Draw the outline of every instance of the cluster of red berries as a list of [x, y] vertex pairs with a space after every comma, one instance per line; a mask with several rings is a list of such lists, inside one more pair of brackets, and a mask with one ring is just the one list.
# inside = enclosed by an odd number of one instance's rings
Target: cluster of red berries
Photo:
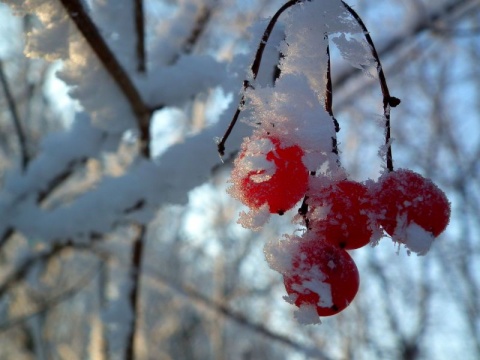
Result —
[[450, 214], [450, 205], [444, 193], [431, 181], [412, 171], [403, 169], [387, 172], [375, 182], [371, 181], [365, 184], [345, 179], [333, 181], [321, 178], [308, 170], [302, 159], [305, 152], [299, 144], [284, 145], [278, 137], [256, 135], [245, 140], [232, 172], [232, 194], [253, 210], [267, 206], [270, 213], [282, 214], [304, 200], [299, 210], [301, 221], [306, 230], [303, 236], [291, 238], [287, 257], [271, 258], [269, 262], [287, 263], [287, 266], [271, 266], [282, 273], [289, 300], [301, 309], [315, 309], [317, 316], [333, 315], [348, 307], [359, 289], [359, 273], [356, 265], [347, 251], [360, 248], [370, 243], [375, 243], [382, 236], [382, 229], [396, 242], [404, 244], [409, 250], [421, 254], [427, 253], [432, 242], [448, 225]]

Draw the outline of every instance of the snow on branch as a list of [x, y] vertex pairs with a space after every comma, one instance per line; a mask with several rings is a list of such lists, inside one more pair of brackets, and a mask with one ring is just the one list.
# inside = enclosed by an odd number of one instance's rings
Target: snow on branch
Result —
[[[100, 139], [101, 133], [98, 129], [86, 126], [87, 121], [80, 121], [86, 128], [84, 134], [78, 137], [79, 132], [72, 132], [80, 143], [79, 139], [85, 139], [85, 147], [77, 149], [76, 154], [58, 154], [56, 158], [47, 150], [42, 157], [33, 160], [24, 178], [19, 174], [8, 181], [0, 197], [0, 215], [3, 219], [2, 226], [12, 226], [29, 237], [47, 240], [72, 238], [85, 241], [89, 238], [91, 233], [106, 233], [124, 221], [134, 220], [143, 223], [148, 222], [158, 207], [164, 204], [186, 204], [188, 192], [208, 180], [212, 170], [220, 161], [215, 146], [214, 139], [225, 125], [224, 121], [169, 148], [157, 163], [140, 158], [133, 163], [125, 175], [118, 177], [106, 177], [91, 191], [77, 198], [73, 203], [48, 211], [36, 204], [38, 195], [72, 160], [91, 155], [92, 147], [90, 143]], [[240, 128], [235, 134], [237, 141], [245, 134]], [[146, 204], [136, 211], [128, 211], [139, 204]], [[51, 151], [62, 147], [50, 147]]]
[[[148, 159], [148, 152], [142, 152], [146, 157], [135, 160], [125, 175], [118, 177], [104, 177], [95, 189], [78, 197], [70, 204], [47, 210], [41, 207], [40, 202], [74, 172], [77, 165], [84, 163], [89, 158], [98, 158], [104, 151], [117, 148], [125, 131], [137, 128], [143, 141], [149, 145], [149, 126], [154, 109], [165, 104], [180, 104], [190, 100], [193, 95], [225, 83], [230, 84], [235, 72], [229, 73], [224, 65], [208, 56], [192, 55], [180, 56], [175, 64], [158, 66], [148, 76], [132, 75], [123, 51], [118, 54], [112, 51], [82, 2], [78, 0], [56, 2], [37, 0], [21, 4], [8, 2], [16, 11], [36, 14], [42, 23], [31, 36], [31, 43], [43, 43], [45, 33], [50, 33], [52, 25], [59, 19], [66, 28], [49, 41], [58, 45], [55, 49], [44, 45], [43, 52], [26, 52], [31, 56], [41, 55], [47, 58], [53, 52], [62, 54], [63, 67], [56, 75], [70, 86], [70, 96], [79, 101], [83, 109], [68, 132], [47, 137], [43, 143], [40, 154], [30, 162], [24, 174], [13, 170], [7, 177], [0, 198], [1, 234], [11, 234], [14, 228], [28, 237], [46, 241], [67, 239], [86, 240], [93, 233], [105, 233], [124, 221], [147, 222], [158, 207], [166, 203], [184, 203], [190, 190], [208, 180], [211, 170], [221, 162], [216, 153], [214, 139], [224, 127], [224, 121], [172, 147], [156, 163]], [[119, 19], [104, 17], [103, 29]], [[236, 136], [242, 136], [241, 130]]]

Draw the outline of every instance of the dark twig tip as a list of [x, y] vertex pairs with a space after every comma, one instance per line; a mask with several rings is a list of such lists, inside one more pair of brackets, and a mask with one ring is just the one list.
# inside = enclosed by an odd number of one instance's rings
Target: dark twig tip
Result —
[[388, 102], [391, 107], [395, 107], [398, 106], [401, 102], [402, 101], [398, 98], [394, 97], [390, 97], [388, 100]]
[[223, 143], [219, 144], [218, 143], [217, 150], [219, 154], [221, 158], [222, 156], [223, 158], [225, 151], [225, 147]]

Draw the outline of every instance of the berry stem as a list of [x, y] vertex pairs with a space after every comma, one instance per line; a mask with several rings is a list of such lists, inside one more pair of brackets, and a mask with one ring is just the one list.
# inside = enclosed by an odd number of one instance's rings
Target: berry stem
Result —
[[[327, 53], [327, 70], [326, 77], [325, 100], [325, 108], [328, 113], [332, 118], [334, 125], [335, 131], [337, 134], [340, 130], [340, 126], [333, 113], [333, 91], [331, 75], [331, 66], [330, 47], [327, 43], [326, 55]], [[332, 136], [332, 152], [338, 156], [338, 145], [336, 135]], [[325, 38], [328, 43], [328, 34], [325, 34]]]
[[[311, 0], [291, 0], [286, 3], [274, 14], [265, 30], [256, 52], [251, 68], [253, 79], [254, 81], [258, 74], [264, 51], [272, 31], [282, 13], [291, 7], [299, 3]], [[242, 95], [234, 115], [225, 133], [217, 145], [217, 150], [222, 157], [224, 155], [226, 139], [227, 140], [237, 121], [243, 106], [245, 103], [245, 92], [248, 87], [253, 88], [249, 80], [244, 80]]]
[[376, 67], [383, 97], [383, 106], [385, 122], [385, 144], [387, 148], [386, 160], [388, 172], [393, 171], [393, 158], [390, 140], [391, 140], [391, 130], [390, 113], [391, 107], [395, 107], [400, 104], [400, 99], [391, 96], [387, 84], [386, 80], [380, 60], [372, 39], [364, 23], [358, 14], [347, 4], [342, 0], [341, 2], [347, 10], [357, 22], [362, 29], [366, 40], [370, 47], [372, 55], [376, 62]]

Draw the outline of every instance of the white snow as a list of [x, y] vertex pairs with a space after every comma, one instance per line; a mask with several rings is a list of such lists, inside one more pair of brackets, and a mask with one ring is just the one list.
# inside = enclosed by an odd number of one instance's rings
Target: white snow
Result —
[[292, 258], [294, 254], [298, 253], [298, 242], [301, 241], [300, 237], [287, 235], [285, 233], [283, 240], [271, 241], [266, 243], [264, 247], [264, 251], [265, 257], [270, 267], [274, 270], [282, 274], [287, 274], [291, 273], [292, 269]]
[[294, 312], [294, 316], [298, 323], [304, 325], [312, 325], [321, 324], [321, 321], [316, 311], [315, 305], [303, 304]]
[[275, 174], [276, 166], [274, 162], [266, 158], [268, 153], [275, 150], [275, 146], [269, 138], [256, 138], [248, 139], [248, 138], [244, 140], [246, 143], [244, 156], [238, 159], [236, 163], [236, 171], [238, 172], [237, 176], [241, 178], [247, 177], [251, 172], [257, 172], [257, 174], [250, 176], [250, 179], [255, 182], [259, 183], [267, 181]]
[[269, 220], [271, 215], [270, 213], [268, 204], [266, 203], [257, 209], [252, 209], [247, 212], [241, 211], [239, 215], [238, 223], [242, 225], [245, 228], [255, 231], [259, 231]]
[[393, 240], [404, 244], [408, 250], [415, 253], [420, 256], [421, 255], [425, 255], [429, 250], [435, 238], [432, 233], [430, 233], [414, 222], [410, 222], [408, 225], [401, 227], [397, 227], [392, 237]]

